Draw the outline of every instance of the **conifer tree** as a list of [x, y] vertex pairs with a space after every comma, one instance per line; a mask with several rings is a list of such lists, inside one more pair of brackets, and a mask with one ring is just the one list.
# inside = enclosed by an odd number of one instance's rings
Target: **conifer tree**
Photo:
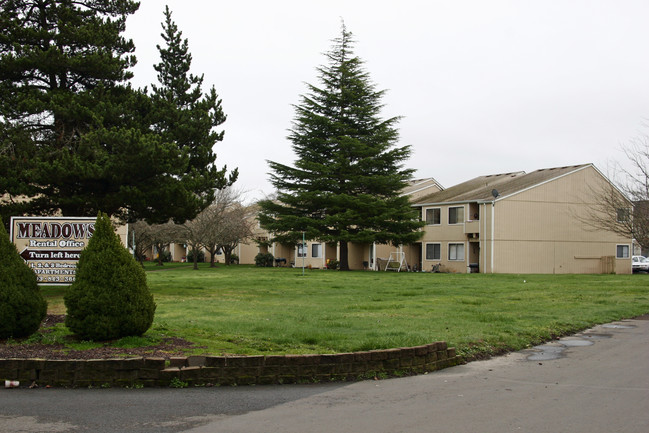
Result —
[[47, 304], [39, 290], [35, 273], [33, 272], [19, 255], [16, 247], [12, 244], [6, 231], [4, 225], [0, 224], [0, 339], [26, 337], [37, 331], [47, 311]]
[[340, 270], [348, 270], [348, 243], [412, 243], [421, 236], [418, 230], [422, 225], [415, 210], [410, 206], [407, 197], [400, 196], [400, 192], [412, 175], [413, 170], [404, 168], [403, 163], [410, 154], [409, 146], [396, 146], [398, 140], [397, 117], [380, 119], [382, 91], [376, 90], [360, 58], [354, 55], [352, 34], [343, 25], [340, 36], [326, 55], [329, 64], [317, 68], [322, 86], [308, 85], [308, 92], [295, 107], [296, 115], [288, 137], [297, 156], [295, 167], [270, 161], [271, 181], [278, 192], [276, 200], [260, 201], [261, 211], [259, 219], [263, 227], [274, 233], [278, 241], [295, 243], [302, 238], [301, 232], [305, 232], [307, 238], [338, 244], [340, 249]]
[[161, 60], [154, 68], [157, 72], [159, 85], [152, 85], [154, 109], [154, 128], [167, 141], [176, 143], [180, 150], [188, 155], [188, 164], [180, 179], [194, 194], [197, 209], [202, 210], [214, 200], [214, 191], [230, 185], [236, 180], [238, 173], [236, 169], [226, 177], [227, 167], [218, 170], [214, 164], [216, 157], [213, 151], [214, 144], [223, 140], [225, 131], [218, 132], [214, 129], [225, 123], [226, 117], [222, 108], [222, 102], [213, 86], [205, 95], [202, 89], [204, 75], [197, 76], [190, 73], [192, 59], [187, 40], [182, 38], [182, 33], [172, 19], [172, 13], [167, 5], [164, 12], [163, 32], [161, 35], [165, 43], [164, 47], [157, 45]]
[[75, 281], [67, 290], [64, 299], [67, 312], [65, 324], [73, 333], [82, 338], [101, 341], [129, 336], [139, 336], [146, 332], [152, 324], [156, 306], [147, 284], [145, 272], [121, 243], [119, 237], [114, 231], [109, 217], [105, 214], [100, 213], [95, 224], [95, 230], [86, 247], [82, 252], [78, 263]]
[[144, 219], [152, 223], [163, 223], [172, 218], [178, 223], [193, 218], [202, 207], [195, 191], [199, 190], [194, 183], [183, 180], [187, 173], [201, 172], [201, 164], [210, 165], [209, 156], [202, 149], [179, 149], [178, 145], [151, 128], [153, 107], [150, 96], [128, 84], [133, 75], [130, 69], [136, 62], [133, 42], [123, 37], [127, 17], [136, 12], [140, 2], [124, 0], [3, 0], [0, 12], [0, 156], [0, 215], [6, 222], [9, 215], [61, 213], [72, 216], [94, 216], [100, 211], [131, 221]]

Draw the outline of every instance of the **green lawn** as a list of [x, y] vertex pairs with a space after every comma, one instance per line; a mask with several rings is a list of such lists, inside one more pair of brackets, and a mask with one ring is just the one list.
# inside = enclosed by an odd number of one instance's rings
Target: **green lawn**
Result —
[[[457, 348], [459, 353], [469, 358], [527, 347], [566, 333], [582, 330], [592, 325], [649, 313], [649, 275], [509, 275], [349, 272], [307, 270], [303, 277], [301, 269], [236, 266], [211, 269], [204, 265], [197, 271], [188, 266], [165, 266], [161, 269], [147, 264], [147, 276], [157, 304], [156, 318], [148, 336], [154, 339], [163, 335], [180, 336], [207, 348], [196, 352], [214, 354], [268, 354], [344, 352], [418, 345], [442, 340]], [[65, 289], [60, 287], [44, 287], [43, 291], [53, 312], [64, 312], [61, 299]]]

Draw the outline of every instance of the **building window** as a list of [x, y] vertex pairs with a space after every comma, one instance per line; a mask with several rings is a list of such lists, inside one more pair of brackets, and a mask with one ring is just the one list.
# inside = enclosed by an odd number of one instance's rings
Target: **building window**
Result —
[[616, 216], [617, 222], [622, 223], [630, 221], [630, 209], [626, 208], [618, 208], [616, 211]]
[[425, 220], [427, 225], [439, 225], [441, 222], [441, 209], [439, 208], [434, 208], [432, 209], [426, 209], [425, 214]]
[[305, 243], [303, 244], [299, 244], [297, 247], [297, 257], [299, 258], [306, 257], [307, 253], [307, 244]]
[[449, 210], [449, 224], [460, 224], [464, 222], [464, 207], [450, 207]]
[[629, 258], [629, 252], [630, 250], [629, 245], [617, 245], [617, 249], [616, 258], [621, 259]]
[[312, 244], [312, 252], [311, 256], [314, 258], [321, 258], [322, 256], [322, 245], [320, 244]]
[[464, 259], [464, 244], [460, 243], [458, 244], [450, 243], [449, 245], [448, 258], [449, 260], [456, 261], [463, 261]]
[[437, 243], [428, 243], [430, 244], [426, 244], [426, 250], [425, 252], [426, 256], [426, 260], [441, 260], [441, 244]]

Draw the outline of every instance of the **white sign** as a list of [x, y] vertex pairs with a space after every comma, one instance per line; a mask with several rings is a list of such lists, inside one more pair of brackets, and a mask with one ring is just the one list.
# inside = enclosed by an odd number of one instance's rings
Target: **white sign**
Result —
[[81, 251], [88, 243], [94, 232], [95, 218], [55, 217], [11, 217], [10, 239], [16, 246], [20, 255], [36, 274], [39, 285], [68, 285], [75, 281], [76, 269]]

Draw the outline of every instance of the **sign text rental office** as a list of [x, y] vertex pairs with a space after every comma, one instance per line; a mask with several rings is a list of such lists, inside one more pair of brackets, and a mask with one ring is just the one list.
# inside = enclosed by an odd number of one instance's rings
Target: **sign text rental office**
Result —
[[77, 264], [82, 249], [86, 246], [94, 231], [95, 218], [51, 217], [11, 217], [11, 238], [21, 256], [33, 270], [36, 274], [39, 284], [70, 284], [74, 282]]

